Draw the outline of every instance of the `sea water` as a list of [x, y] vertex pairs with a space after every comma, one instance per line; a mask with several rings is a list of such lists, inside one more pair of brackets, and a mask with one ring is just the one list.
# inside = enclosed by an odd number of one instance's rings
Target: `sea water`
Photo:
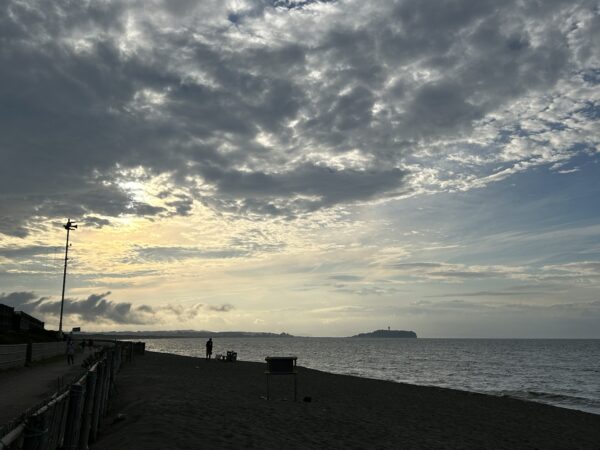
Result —
[[[327, 372], [416, 384], [451, 388], [495, 395], [505, 395], [600, 414], [600, 340], [478, 339], [423, 339], [349, 338], [214, 338], [213, 355], [231, 350], [238, 352], [238, 360], [264, 362], [267, 356], [293, 355], [298, 357], [298, 365]], [[175, 339], [145, 339], [147, 350], [204, 358], [206, 338], [179, 338]]]

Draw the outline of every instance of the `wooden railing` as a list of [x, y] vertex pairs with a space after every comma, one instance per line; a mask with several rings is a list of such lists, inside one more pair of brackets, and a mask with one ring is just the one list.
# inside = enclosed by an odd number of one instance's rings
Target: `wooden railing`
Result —
[[56, 392], [48, 399], [27, 411], [10, 423], [0, 428], [0, 449], [77, 449], [86, 450], [89, 444], [97, 439], [102, 418], [107, 414], [109, 402], [115, 391], [114, 382], [122, 364], [133, 361], [135, 355], [144, 355], [146, 345], [142, 342], [130, 342], [115, 341], [98, 344], [105, 344], [102, 349], [84, 360], [82, 371], [71, 384]]

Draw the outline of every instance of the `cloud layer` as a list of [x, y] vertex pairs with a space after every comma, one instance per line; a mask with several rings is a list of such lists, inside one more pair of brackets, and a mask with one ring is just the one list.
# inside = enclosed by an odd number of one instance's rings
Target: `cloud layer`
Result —
[[[166, 321], [174, 321], [183, 322], [191, 320], [203, 315], [214, 313], [226, 313], [235, 308], [231, 304], [213, 305], [205, 305], [198, 303], [189, 307], [185, 307], [178, 305], [168, 305], [160, 307], [153, 307], [143, 304], [135, 306], [128, 302], [120, 302], [107, 299], [111, 292], [93, 294], [82, 300], [66, 298], [64, 302], [64, 316], [70, 318], [71, 323], [84, 323], [92, 326], [96, 324], [123, 325], [146, 325], [159, 326]], [[60, 312], [61, 301], [43, 297], [39, 298], [32, 292], [13, 292], [8, 294], [0, 293], [0, 303], [13, 307], [19, 311], [24, 311], [36, 317], [57, 322]]]
[[[325, 208], [440, 190], [463, 190], [479, 187], [540, 165], [568, 173], [578, 167], [564, 166], [578, 155], [598, 152], [599, 15], [595, 1], [534, 3], [479, 1], [360, 2], [356, 1], [116, 1], [75, 3], [59, 0], [49, 9], [42, 1], [8, 1], [0, 6], [1, 71], [0, 76], [0, 233], [24, 237], [46, 218], [75, 217], [100, 228], [121, 214], [153, 218], [189, 214], [194, 201], [241, 217], [296, 217]], [[153, 180], [160, 188], [151, 195], [140, 195]]]

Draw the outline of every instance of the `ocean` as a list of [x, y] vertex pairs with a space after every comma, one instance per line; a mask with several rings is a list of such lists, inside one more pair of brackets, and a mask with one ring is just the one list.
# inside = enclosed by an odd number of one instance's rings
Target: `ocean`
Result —
[[[447, 339], [323, 338], [295, 338], [214, 338], [213, 354], [237, 351], [239, 360], [263, 362], [267, 356], [293, 355], [298, 357], [298, 365], [327, 372], [422, 385], [443, 387], [495, 395], [507, 396], [600, 414], [600, 340], [490, 339]], [[178, 339], [145, 339], [147, 350], [204, 358], [206, 338]]]

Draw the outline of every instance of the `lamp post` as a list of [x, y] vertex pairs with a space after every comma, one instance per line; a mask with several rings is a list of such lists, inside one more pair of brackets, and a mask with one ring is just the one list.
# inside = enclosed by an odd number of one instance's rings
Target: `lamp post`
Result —
[[67, 236], [66, 240], [65, 253], [64, 268], [62, 290], [61, 303], [60, 316], [59, 329], [59, 333], [62, 337], [62, 327], [63, 313], [65, 290], [66, 281], [67, 265], [68, 257], [69, 239], [69, 235], [70, 231], [76, 229], [77, 225], [73, 222], [68, 219], [66, 224], [62, 226], [67, 230]]

